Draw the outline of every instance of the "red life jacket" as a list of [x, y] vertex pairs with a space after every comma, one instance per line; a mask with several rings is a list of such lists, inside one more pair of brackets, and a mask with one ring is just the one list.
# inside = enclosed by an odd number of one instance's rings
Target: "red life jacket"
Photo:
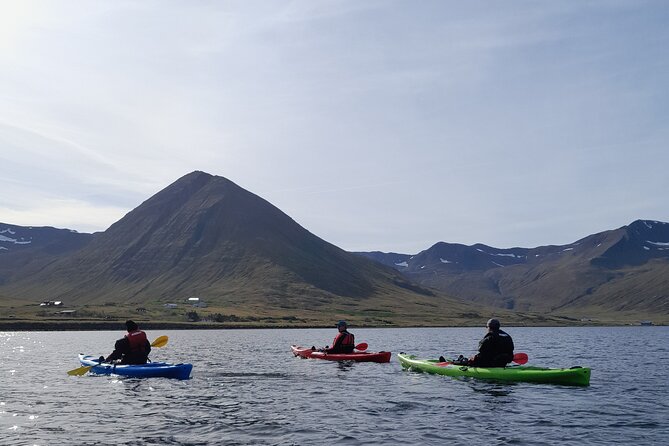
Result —
[[137, 330], [124, 335], [128, 340], [130, 347], [130, 353], [142, 353], [146, 352], [146, 348], [147, 338], [146, 334], [142, 330]]
[[[353, 351], [355, 345], [354, 337], [350, 332], [345, 331], [339, 333], [334, 339], [332, 347], [338, 349], [345, 351]], [[339, 340], [340, 344], [337, 344]]]

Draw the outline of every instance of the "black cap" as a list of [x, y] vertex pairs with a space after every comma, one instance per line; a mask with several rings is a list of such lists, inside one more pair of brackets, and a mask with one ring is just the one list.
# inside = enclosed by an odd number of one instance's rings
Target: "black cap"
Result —
[[499, 320], [497, 319], [492, 318], [488, 320], [486, 326], [494, 330], [499, 330], [501, 325]]
[[342, 326], [346, 327], [347, 325], [346, 321], [342, 320], [341, 320], [337, 322], [336, 326], [338, 327]]
[[131, 320], [127, 320], [125, 323], [128, 332], [133, 331], [138, 329], [138, 325], [133, 321]]

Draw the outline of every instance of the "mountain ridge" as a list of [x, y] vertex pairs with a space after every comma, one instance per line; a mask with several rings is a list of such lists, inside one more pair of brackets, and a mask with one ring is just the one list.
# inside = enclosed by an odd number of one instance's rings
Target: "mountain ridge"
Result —
[[24, 227], [0, 223], [0, 303], [33, 302], [53, 299], [62, 300], [88, 314], [107, 318], [112, 307], [137, 308], [152, 312], [152, 317], [174, 318], [161, 306], [197, 295], [210, 305], [203, 313], [262, 315], [295, 318], [309, 315], [304, 323], [313, 323], [331, 314], [382, 325], [389, 320], [405, 323], [442, 325], [465, 318], [483, 320], [493, 313], [515, 320], [564, 320], [600, 314], [614, 318], [620, 315], [668, 315], [669, 224], [650, 220], [638, 220], [620, 228], [589, 235], [571, 244], [501, 249], [482, 244], [468, 245], [440, 242], [416, 254], [372, 252], [349, 253], [309, 232], [272, 204], [223, 177], [196, 170], [180, 178], [140, 204], [105, 231], [91, 234], [47, 227]]
[[515, 310], [559, 314], [575, 314], [582, 315], [600, 312], [635, 311], [669, 313], [669, 279], [663, 279], [669, 276], [669, 224], [653, 220], [637, 220], [626, 226], [590, 235], [566, 245], [551, 245], [532, 248], [510, 248], [502, 249], [479, 244], [469, 246], [439, 242], [415, 255], [373, 252], [359, 254], [396, 268], [417, 283], [445, 292], [465, 300]]

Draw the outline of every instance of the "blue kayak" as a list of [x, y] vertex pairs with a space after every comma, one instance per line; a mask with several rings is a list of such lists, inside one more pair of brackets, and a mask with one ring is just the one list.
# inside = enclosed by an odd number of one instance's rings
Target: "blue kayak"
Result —
[[79, 357], [82, 366], [92, 366], [90, 373], [102, 375], [114, 375], [143, 378], [148, 377], [160, 377], [180, 379], [189, 379], [192, 368], [192, 364], [173, 364], [161, 362], [154, 362], [138, 365], [123, 365], [98, 362], [98, 357], [80, 354]]

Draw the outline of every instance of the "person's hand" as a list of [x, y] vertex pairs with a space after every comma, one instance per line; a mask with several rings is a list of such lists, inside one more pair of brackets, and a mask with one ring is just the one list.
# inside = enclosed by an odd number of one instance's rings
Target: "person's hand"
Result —
[[104, 356], [100, 356], [98, 359], [98, 362], [101, 363], [105, 362], [105, 358]]

